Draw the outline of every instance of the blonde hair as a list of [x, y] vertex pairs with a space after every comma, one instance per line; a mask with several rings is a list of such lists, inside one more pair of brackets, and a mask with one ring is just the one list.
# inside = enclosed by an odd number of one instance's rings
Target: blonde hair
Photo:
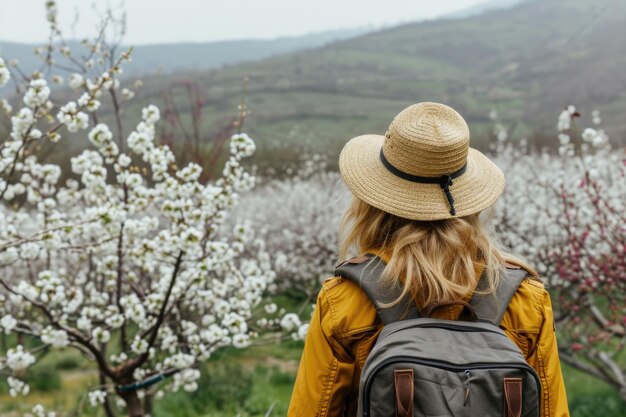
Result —
[[407, 295], [414, 299], [420, 308], [432, 304], [441, 304], [462, 299], [475, 289], [478, 279], [476, 269], [484, 269], [484, 278], [488, 281], [483, 293], [493, 293], [506, 261], [521, 266], [536, 277], [536, 271], [501, 248], [492, 225], [493, 210], [486, 210], [480, 213], [458, 218], [434, 221], [418, 221], [406, 219], [387, 213], [368, 204], [353, 196], [353, 200], [344, 215], [340, 224], [340, 244], [339, 259], [346, 259], [349, 252], [353, 250], [360, 255], [370, 252], [384, 252], [390, 257], [383, 274], [383, 281], [390, 285], [402, 285], [402, 295], [392, 303], [380, 305], [386, 307], [394, 305]]

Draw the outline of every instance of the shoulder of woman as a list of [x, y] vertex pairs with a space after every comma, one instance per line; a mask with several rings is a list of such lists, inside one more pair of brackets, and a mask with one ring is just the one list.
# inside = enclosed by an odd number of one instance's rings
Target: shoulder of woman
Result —
[[530, 275], [524, 279], [510, 301], [505, 315], [502, 322], [503, 326], [509, 329], [513, 329], [527, 333], [536, 333], [540, 331], [543, 324], [545, 303], [548, 296], [547, 291], [542, 281], [536, 276]]
[[538, 272], [535, 269], [525, 262], [515, 257], [510, 256], [505, 259], [504, 263], [505, 267], [515, 269], [523, 269], [528, 273], [528, 277], [535, 280], [540, 281]]
[[323, 282], [321, 291], [328, 305], [328, 320], [333, 321], [331, 323], [334, 335], [338, 338], [346, 337], [361, 332], [376, 329], [378, 326], [378, 317], [374, 306], [365, 293], [358, 285], [351, 281], [342, 277], [332, 277], [327, 279]]

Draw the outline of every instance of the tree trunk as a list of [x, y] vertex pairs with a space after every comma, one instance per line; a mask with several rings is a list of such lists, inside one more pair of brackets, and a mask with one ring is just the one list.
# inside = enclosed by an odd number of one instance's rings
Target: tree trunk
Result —
[[[111, 401], [109, 396], [107, 395], [105, 398], [103, 406], [107, 417], [116, 417], [115, 413], [111, 405]], [[107, 383], [105, 374], [101, 371], [100, 374], [100, 385], [104, 386]]]
[[120, 394], [122, 398], [126, 402], [127, 412], [129, 417], [144, 417], [144, 411], [143, 406], [136, 392], [132, 390], [132, 392]]
[[145, 416], [148, 417], [152, 417], [153, 409], [153, 392], [149, 392], [146, 389], [146, 393], [144, 399], [144, 408]]

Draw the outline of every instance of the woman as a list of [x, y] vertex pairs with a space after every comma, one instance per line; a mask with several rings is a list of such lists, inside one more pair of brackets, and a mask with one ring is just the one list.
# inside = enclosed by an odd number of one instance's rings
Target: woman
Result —
[[[340, 156], [339, 164], [342, 177], [353, 195], [353, 201], [344, 216], [340, 229], [340, 259], [346, 259], [349, 252], [361, 255], [368, 253], [377, 255], [387, 263], [382, 279], [402, 285], [402, 297], [411, 297], [418, 308], [468, 299], [475, 289], [480, 278], [487, 293], [494, 291], [505, 265], [526, 269], [528, 274], [509, 303], [500, 325], [504, 332], [519, 348], [527, 361], [535, 370], [541, 382], [541, 417], [569, 416], [558, 354], [550, 297], [533, 269], [503, 252], [498, 246], [489, 222], [491, 208], [504, 189], [504, 176], [501, 170], [481, 153], [469, 147], [469, 130], [463, 118], [450, 107], [435, 103], [420, 103], [409, 107], [395, 117], [385, 136], [367, 135], [356, 137], [347, 143]], [[366, 359], [383, 327], [373, 304], [356, 283], [334, 276], [323, 283], [309, 328], [289, 409], [289, 417], [356, 416], [360, 375]], [[434, 311], [432, 318], [457, 319], [462, 307], [451, 306]]]

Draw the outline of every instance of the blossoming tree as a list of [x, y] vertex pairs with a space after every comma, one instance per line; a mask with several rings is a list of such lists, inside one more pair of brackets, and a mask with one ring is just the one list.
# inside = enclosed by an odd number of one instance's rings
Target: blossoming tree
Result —
[[[597, 126], [602, 122], [598, 111], [591, 112], [591, 119], [595, 127], [585, 129], [581, 132], [575, 127], [575, 120], [581, 116], [574, 106], [570, 106], [560, 114], [558, 122], [559, 137], [558, 156], [545, 151], [538, 157], [510, 144], [502, 143], [498, 146], [498, 157], [507, 169], [507, 187], [497, 219], [501, 235], [507, 245], [529, 260], [546, 279], [555, 297], [556, 323], [560, 331], [559, 347], [561, 359], [568, 364], [613, 386], [626, 400], [626, 372], [622, 355], [626, 341], [626, 228], [626, 159], [622, 150], [612, 150], [607, 134]], [[507, 136], [499, 127], [499, 132], [505, 142]]]
[[[262, 328], [280, 324], [291, 332], [302, 332], [297, 316], [287, 315], [281, 319], [275, 304], [261, 305], [274, 276], [268, 254], [245, 222], [237, 223], [227, 240], [220, 231], [240, 195], [254, 186], [254, 178], [241, 163], [255, 151], [255, 143], [244, 133], [235, 134], [230, 141], [230, 152], [220, 178], [212, 182], [199, 181], [203, 169], [195, 163], [179, 168], [169, 147], [155, 143], [155, 127], [160, 119], [159, 109], [151, 104], [143, 109], [138, 125], [125, 135], [121, 116], [124, 96], [132, 97], [132, 91], [121, 88], [119, 76], [131, 53], [117, 53], [100, 36], [93, 42], [85, 42], [87, 56], [78, 59], [65, 44], [56, 25], [56, 2], [46, 1], [51, 33], [48, 47], [40, 53], [44, 61], [41, 69], [28, 76], [0, 58], [0, 88], [13, 79], [22, 100], [2, 101], [2, 108], [10, 120], [10, 131], [0, 145], [0, 285], [0, 329], [9, 335], [11, 346], [0, 358], [0, 368], [6, 376], [12, 396], [25, 395], [30, 391], [23, 377], [30, 367], [49, 349], [77, 349], [94, 362], [99, 373], [99, 386], [92, 387], [87, 397], [92, 406], [102, 406], [109, 417], [121, 411], [130, 416], [142, 416], [151, 410], [153, 398], [169, 391], [197, 389], [198, 363], [223, 346], [247, 347]], [[86, 138], [83, 151], [72, 157], [68, 173], [59, 166], [42, 161], [48, 146], [62, 147], [67, 133]], [[47, 78], [56, 69], [68, 70], [69, 87], [78, 92], [77, 99], [60, 104], [53, 100]], [[116, 128], [102, 122], [105, 98], [112, 107]], [[38, 405], [31, 411], [39, 417], [54, 415]], [[67, 63], [57, 63], [52, 51], [66, 58]], [[54, 82], [62, 82], [61, 76], [53, 75]]]
[[[242, 196], [242, 203], [235, 210], [239, 217], [248, 219], [274, 255], [274, 270], [277, 274], [276, 285], [279, 291], [308, 296], [309, 300], [314, 300], [322, 280], [327, 277], [336, 261], [338, 241], [338, 227], [342, 212], [349, 199], [338, 173], [327, 171], [324, 159], [321, 155], [311, 155], [303, 162], [301, 167], [287, 178], [275, 179], [262, 178], [255, 191]], [[276, 216], [271, 213], [286, 212], [290, 215]], [[341, 199], [336, 198], [340, 194]]]

